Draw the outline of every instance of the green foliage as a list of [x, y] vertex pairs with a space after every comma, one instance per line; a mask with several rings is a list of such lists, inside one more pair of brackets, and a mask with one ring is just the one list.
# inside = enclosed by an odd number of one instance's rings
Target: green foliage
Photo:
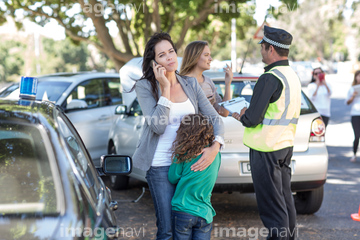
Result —
[[25, 45], [20, 42], [7, 40], [8, 41], [0, 41], [0, 81], [8, 81], [13, 80], [13, 75], [20, 75], [24, 64], [23, 54], [22, 54], [25, 48]]
[[345, 39], [347, 35], [347, 27], [344, 21], [343, 11], [346, 0], [337, 1], [339, 0], [320, 0], [316, 2], [309, 0], [304, 0], [298, 7], [296, 11], [290, 11], [278, 17], [278, 25], [287, 30], [293, 35], [293, 41], [290, 52], [290, 58], [297, 61], [304, 60], [318, 59], [335, 60], [335, 55], [340, 55], [344, 58], [339, 60], [346, 60], [345, 58], [348, 54], [346, 45], [345, 44]]
[[77, 46], [67, 39], [60, 41], [55, 41], [51, 39], [45, 38], [42, 41], [44, 52], [46, 56], [42, 60], [42, 65], [44, 69], [42, 70], [42, 74], [52, 73], [57, 72], [71, 72], [75, 70], [78, 71], [86, 71], [90, 70], [86, 63], [89, 56], [89, 54], [85, 43], [82, 43]]

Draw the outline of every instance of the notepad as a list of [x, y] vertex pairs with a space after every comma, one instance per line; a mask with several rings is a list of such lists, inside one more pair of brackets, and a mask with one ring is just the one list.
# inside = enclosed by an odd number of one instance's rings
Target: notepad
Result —
[[230, 112], [231, 114], [235, 112], [240, 113], [240, 112], [244, 107], [248, 108], [249, 106], [249, 102], [246, 101], [244, 97], [238, 97], [221, 103], [218, 105], [220, 105]]

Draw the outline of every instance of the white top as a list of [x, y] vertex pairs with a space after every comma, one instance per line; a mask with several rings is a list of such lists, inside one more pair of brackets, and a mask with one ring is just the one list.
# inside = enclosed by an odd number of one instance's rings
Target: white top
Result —
[[318, 90], [316, 96], [313, 96], [314, 92], [316, 91], [317, 85], [315, 82], [309, 84], [307, 88], [308, 94], [308, 96], [320, 114], [321, 115], [328, 117], [330, 117], [330, 110], [331, 100], [332, 88], [330, 84], [328, 82], [327, 84], [330, 90], [330, 94], [327, 89], [324, 85], [320, 85]]
[[[358, 94], [354, 99], [352, 103], [348, 105], [352, 106], [351, 107], [351, 110], [350, 115], [353, 116], [360, 116], [360, 97]], [[345, 100], [345, 104], [352, 96], [354, 91], [354, 87], [352, 86], [349, 90], [347, 95], [347, 99]]]
[[170, 150], [174, 141], [176, 137], [177, 133], [176, 133], [180, 125], [182, 118], [186, 115], [191, 114], [195, 114], [195, 109], [190, 100], [188, 98], [185, 102], [177, 103], [171, 103], [170, 111], [169, 116], [169, 123], [166, 128], [164, 133], [160, 136], [158, 144], [155, 153], [152, 164], [152, 166], [170, 166], [172, 162], [171, 157], [172, 153]]

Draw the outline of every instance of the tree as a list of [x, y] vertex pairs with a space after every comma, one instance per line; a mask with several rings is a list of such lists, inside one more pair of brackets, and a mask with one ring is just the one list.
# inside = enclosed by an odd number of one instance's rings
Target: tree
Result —
[[[195, 34], [205, 30], [210, 23], [216, 20], [222, 21], [234, 17], [239, 17], [240, 13], [236, 9], [241, 9], [241, 5], [245, 4], [246, 0], [236, 0], [231, 3], [221, 0], [195, 0], [191, 1], [175, 0], [163, 0], [165, 1], [154, 0], [150, 1], [136, 0], [131, 1], [127, 0], [122, 1], [116, 0], [101, 1], [93, 0], [66, 0], [28, 1], [4, 0], [6, 9], [2, 11], [2, 21], [4, 15], [9, 14], [13, 16], [21, 9], [24, 10], [24, 15], [33, 21], [44, 26], [51, 19], [55, 19], [59, 24], [65, 28], [66, 35], [74, 41], [78, 42], [82, 41], [95, 46], [101, 52], [105, 53], [114, 63], [117, 70], [126, 62], [135, 56], [139, 56], [147, 39], [155, 32], [164, 31], [169, 32], [174, 38], [177, 48], [181, 47], [188, 35]], [[109, 31], [110, 24], [116, 25], [121, 39], [121, 46], [117, 46]], [[229, 7], [230, 11], [214, 12], [218, 9], [222, 9], [224, 5]], [[90, 30], [84, 30], [84, 27], [91, 25]], [[210, 36], [214, 33], [212, 31], [208, 31]], [[220, 35], [225, 31], [219, 30]], [[254, 25], [254, 21], [249, 23]], [[19, 27], [22, 22], [18, 22]]]
[[289, 11], [284, 14], [277, 16], [279, 25], [290, 32], [294, 37], [292, 50], [290, 52], [290, 57], [295, 60], [308, 60], [313, 58], [317, 58], [333, 60], [335, 52], [341, 53], [345, 57], [347, 54], [347, 49], [345, 46], [345, 39], [347, 28], [346, 24], [344, 22], [343, 12], [345, 8], [346, 0], [320, 0], [318, 1], [304, 0], [295, 11]]
[[82, 42], [77, 46], [71, 43], [70, 39], [66, 39], [61, 41], [54, 41], [53, 39], [43, 38], [42, 41], [43, 50], [45, 56], [42, 59], [43, 63], [40, 65], [45, 66], [41, 73], [46, 74], [56, 72], [72, 72], [75, 68], [77, 72], [78, 71], [85, 71], [92, 70], [86, 65], [89, 55], [86, 44]]
[[[94, 45], [97, 49], [113, 61], [114, 65], [117, 70], [126, 62], [135, 56], [140, 56], [147, 40], [154, 32], [164, 31], [169, 32], [176, 44], [177, 48], [181, 48], [185, 41], [197, 40], [198, 38], [209, 39], [211, 43], [225, 45], [224, 39], [230, 39], [230, 18], [237, 18], [237, 23], [240, 24], [238, 36], [243, 37], [247, 31], [248, 27], [254, 26], [255, 22], [253, 18], [254, 9], [249, 6], [255, 1], [243, 0], [235, 0], [231, 1], [221, 0], [193, 0], [189, 1], [179, 0], [105, 0], [101, 1], [93, 0], [57, 0], [35, 1], [3, 0], [6, 9], [0, 9], [0, 23], [5, 20], [4, 16], [8, 14], [14, 16], [20, 11], [28, 18], [37, 23], [44, 26], [52, 18], [65, 28], [66, 35], [75, 42], [83, 42]], [[110, 26], [117, 26], [121, 44], [117, 44], [109, 30]], [[285, 3], [296, 3], [298, 0], [281, 0]], [[21, 27], [21, 22], [17, 22], [18, 26]]]
[[23, 60], [22, 52], [24, 51], [25, 47], [23, 44], [17, 41], [11, 41], [7, 40], [7, 41], [0, 42], [0, 81], [4, 81], [15, 80], [11, 78], [14, 75], [21, 75], [21, 71], [24, 63], [24, 58]]

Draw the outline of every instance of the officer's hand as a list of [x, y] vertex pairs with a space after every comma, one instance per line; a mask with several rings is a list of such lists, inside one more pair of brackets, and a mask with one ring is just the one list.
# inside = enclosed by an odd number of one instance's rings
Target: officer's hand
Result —
[[243, 114], [244, 116], [244, 114], [247, 109], [247, 107], [245, 107], [241, 110], [240, 114], [240, 118]]
[[239, 113], [235, 112], [232, 114], [232, 117], [239, 121], [240, 121], [240, 117], [241, 117]]

